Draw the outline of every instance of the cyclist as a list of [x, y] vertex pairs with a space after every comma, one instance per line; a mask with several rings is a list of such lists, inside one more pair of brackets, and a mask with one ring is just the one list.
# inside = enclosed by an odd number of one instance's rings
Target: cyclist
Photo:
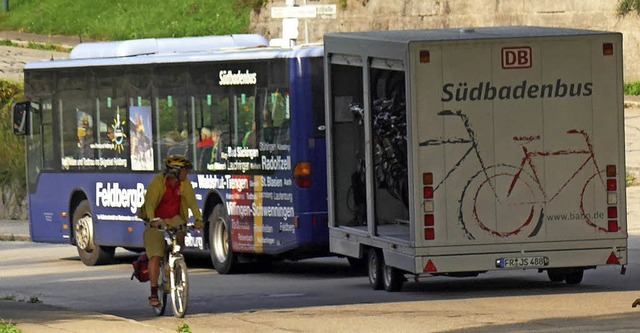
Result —
[[[163, 225], [176, 226], [186, 225], [189, 215], [188, 210], [191, 210], [195, 220], [195, 227], [200, 228], [204, 227], [202, 216], [198, 206], [193, 188], [190, 181], [187, 177], [188, 171], [193, 167], [191, 162], [183, 156], [170, 156], [164, 160], [165, 168], [161, 173], [155, 176], [149, 185], [145, 197], [145, 201], [139, 212], [139, 217], [148, 222], [144, 234], [144, 244], [146, 253], [149, 259], [149, 274], [151, 293], [148, 303], [152, 306], [159, 306], [158, 292], [159, 266], [164, 254], [166, 245], [163, 231], [157, 229]], [[178, 234], [177, 240], [179, 245], [183, 247], [186, 233], [183, 231]]]

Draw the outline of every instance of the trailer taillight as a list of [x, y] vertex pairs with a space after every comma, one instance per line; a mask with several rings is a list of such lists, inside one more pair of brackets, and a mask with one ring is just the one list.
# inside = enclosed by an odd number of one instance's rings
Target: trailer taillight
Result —
[[430, 61], [430, 51], [426, 50], [421, 50], [419, 54], [420, 62], [421, 63], [429, 63]]
[[311, 179], [311, 164], [307, 162], [301, 162], [297, 163], [294, 169], [294, 180], [296, 184], [299, 188], [310, 188], [312, 184]]
[[434, 195], [433, 180], [433, 173], [423, 173], [423, 192], [424, 218], [424, 234], [425, 240], [435, 240], [435, 221], [433, 213], [434, 211], [434, 203], [433, 199]]
[[613, 45], [612, 43], [603, 43], [603, 55], [607, 56], [612, 55], [614, 50]]
[[607, 216], [608, 220], [606, 232], [618, 232], [620, 228], [617, 218], [618, 218], [617, 199], [617, 170], [616, 165], [606, 165], [606, 176], [607, 206]]
[[433, 199], [433, 187], [429, 186], [425, 186], [423, 191], [423, 195], [424, 199]]
[[434, 226], [434, 216], [431, 214], [426, 214], [424, 217], [424, 226], [427, 227]]
[[425, 240], [434, 240], [435, 238], [435, 232], [434, 228], [425, 228]]

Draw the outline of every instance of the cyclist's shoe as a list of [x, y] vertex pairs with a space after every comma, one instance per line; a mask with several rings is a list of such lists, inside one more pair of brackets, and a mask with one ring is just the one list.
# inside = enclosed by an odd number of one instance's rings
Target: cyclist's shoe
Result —
[[149, 297], [149, 304], [154, 307], [157, 307], [161, 305], [159, 299], [157, 295], [153, 295]]

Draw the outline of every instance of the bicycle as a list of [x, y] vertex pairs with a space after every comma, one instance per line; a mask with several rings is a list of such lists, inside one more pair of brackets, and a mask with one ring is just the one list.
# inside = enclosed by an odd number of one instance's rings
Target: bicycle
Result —
[[[536, 236], [540, 230], [544, 219], [544, 206], [553, 201], [581, 174], [585, 181], [581, 188], [578, 205], [578, 211], [584, 223], [600, 232], [608, 232], [608, 230], [594, 221], [593, 214], [586, 209], [585, 194], [591, 186], [605, 188], [604, 172], [597, 162], [589, 136], [584, 130], [568, 129], [566, 134], [581, 136], [586, 148], [574, 148], [554, 150], [530, 150], [527, 145], [540, 139], [539, 135], [518, 136], [513, 138], [521, 147], [523, 154], [518, 166], [506, 164], [487, 165], [483, 159], [478, 146], [478, 140], [467, 115], [460, 111], [443, 110], [437, 114], [444, 117], [455, 116], [462, 121], [467, 137], [458, 137], [431, 139], [421, 142], [420, 146], [435, 146], [461, 144], [470, 145], [467, 149], [439, 183], [434, 188], [434, 192], [443, 185], [470, 155], [475, 156], [481, 169], [474, 173], [463, 186], [459, 202], [458, 221], [468, 239], [477, 239], [469, 228], [474, 221], [478, 229], [495, 237], [503, 238], [526, 233], [528, 238]], [[540, 177], [535, 158], [541, 157], [552, 158], [571, 155], [584, 157], [575, 170], [569, 168], [564, 171], [569, 177], [558, 182], [559, 188], [550, 191]], [[487, 217], [502, 212], [511, 222], [511, 226], [500, 229], [492, 223], [493, 219]], [[484, 197], [492, 197], [496, 199], [494, 205], [483, 205], [478, 201]], [[588, 166], [592, 167], [593, 173], [588, 172]]]
[[[158, 280], [158, 297], [160, 305], [153, 307], [157, 316], [163, 315], [165, 311], [167, 302], [167, 298], [170, 293], [171, 297], [171, 301], [174, 317], [183, 318], [187, 312], [189, 287], [188, 278], [188, 270], [183, 256], [180, 252], [180, 246], [177, 241], [177, 236], [179, 232], [193, 230], [194, 226], [182, 226], [174, 227], [168, 226], [158, 228], [166, 233], [169, 237], [164, 255], [159, 268], [160, 274]], [[152, 221], [158, 221], [161, 219], [155, 219]]]

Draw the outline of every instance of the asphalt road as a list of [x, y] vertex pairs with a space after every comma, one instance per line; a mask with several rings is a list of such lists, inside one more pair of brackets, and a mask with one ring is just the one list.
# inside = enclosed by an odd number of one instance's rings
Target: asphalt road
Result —
[[[519, 331], [554, 332], [560, 330], [571, 332], [627, 330], [634, 331], [640, 311], [631, 308], [631, 303], [639, 294], [637, 282], [640, 277], [640, 237], [633, 236], [627, 275], [619, 275], [619, 267], [605, 267], [585, 272], [584, 282], [579, 287], [550, 282], [546, 275], [531, 271], [490, 272], [475, 278], [456, 278], [434, 277], [408, 282], [399, 294], [371, 290], [366, 277], [354, 275], [344, 259], [324, 258], [293, 263], [285, 262], [267, 270], [253, 270], [237, 275], [219, 275], [212, 270], [207, 258], [189, 258], [191, 295], [187, 318], [179, 320], [169, 316], [155, 317], [146, 303], [148, 285], [129, 280], [130, 263], [136, 256], [122, 250], [117, 256], [119, 263], [106, 266], [84, 267], [72, 246], [18, 242], [0, 242], [0, 296], [12, 296], [13, 301], [0, 302], [0, 317], [17, 321], [26, 332], [47, 332], [42, 326], [74, 332], [81, 332], [91, 325], [99, 332], [112, 321], [126, 325], [125, 331], [144, 332], [174, 328], [179, 323], [185, 323], [195, 332], [330, 332], [334, 331], [365, 332], [442, 332], [449, 331], [508, 332]], [[58, 314], [52, 317], [50, 310], [43, 318], [35, 307], [52, 307]], [[43, 304], [27, 304], [15, 301], [37, 298]], [[73, 324], [83, 323], [80, 329], [68, 329]]]

